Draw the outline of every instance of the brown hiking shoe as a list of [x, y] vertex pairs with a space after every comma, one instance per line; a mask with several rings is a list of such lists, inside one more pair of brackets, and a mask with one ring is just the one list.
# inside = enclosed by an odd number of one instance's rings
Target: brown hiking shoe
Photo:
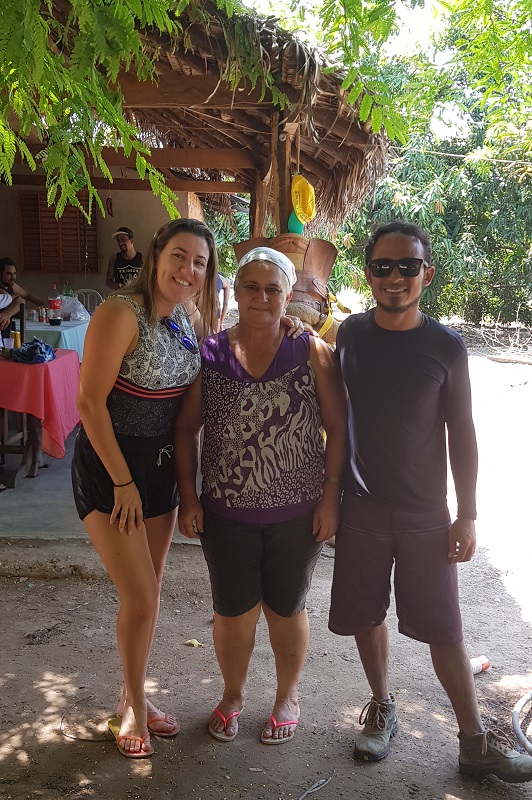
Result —
[[459, 768], [462, 775], [481, 778], [488, 775], [494, 775], [505, 782], [514, 783], [528, 782], [532, 780], [532, 756], [518, 753], [512, 746], [510, 741], [504, 736], [488, 730], [483, 733], [471, 736], [467, 736], [461, 733], [457, 734], [460, 741]]

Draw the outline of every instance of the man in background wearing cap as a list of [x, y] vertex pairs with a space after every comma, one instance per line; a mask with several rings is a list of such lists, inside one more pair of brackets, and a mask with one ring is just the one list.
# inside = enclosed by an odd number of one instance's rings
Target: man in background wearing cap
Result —
[[117, 242], [120, 251], [110, 257], [109, 262], [106, 280], [106, 285], [113, 290], [119, 289], [131, 282], [138, 274], [142, 266], [143, 257], [142, 253], [135, 251], [133, 231], [127, 227], [120, 227], [112, 236]]

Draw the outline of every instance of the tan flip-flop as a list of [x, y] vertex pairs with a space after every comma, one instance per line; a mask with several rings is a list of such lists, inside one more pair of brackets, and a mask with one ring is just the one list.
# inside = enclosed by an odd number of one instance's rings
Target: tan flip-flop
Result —
[[[115, 716], [108, 720], [108, 726], [116, 741], [119, 752], [126, 757], [136, 759], [150, 757], [154, 752], [154, 748], [150, 743], [149, 750], [142, 750], [144, 744], [149, 735], [149, 731], [142, 737], [131, 735], [120, 735], [121, 717]], [[137, 752], [132, 752], [125, 749], [120, 742], [129, 740], [139, 741], [141, 749]]]

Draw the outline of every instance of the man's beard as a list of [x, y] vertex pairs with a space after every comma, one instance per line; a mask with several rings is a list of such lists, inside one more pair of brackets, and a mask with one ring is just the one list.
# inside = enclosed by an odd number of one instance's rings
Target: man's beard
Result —
[[413, 307], [418, 305], [421, 297], [421, 292], [417, 297], [405, 305], [397, 306], [389, 306], [384, 304], [378, 300], [376, 302], [378, 308], [387, 313], [394, 314], [404, 313]]

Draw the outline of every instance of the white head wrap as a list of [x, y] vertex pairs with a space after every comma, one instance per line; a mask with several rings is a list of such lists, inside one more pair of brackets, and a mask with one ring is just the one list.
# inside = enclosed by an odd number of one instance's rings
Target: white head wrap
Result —
[[252, 262], [267, 262], [272, 263], [278, 267], [284, 273], [288, 280], [291, 289], [296, 281], [296, 273], [294, 265], [287, 256], [280, 252], [271, 248], [261, 246], [251, 250], [242, 257], [238, 263], [236, 276], [243, 267]]

